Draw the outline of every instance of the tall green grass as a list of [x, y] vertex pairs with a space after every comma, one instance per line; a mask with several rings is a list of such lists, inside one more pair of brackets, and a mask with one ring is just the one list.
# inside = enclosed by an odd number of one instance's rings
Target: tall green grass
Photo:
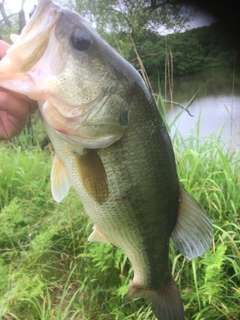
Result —
[[[87, 239], [93, 227], [73, 189], [60, 205], [52, 201], [49, 178], [52, 159], [52, 155], [48, 150], [42, 151], [38, 145], [30, 148], [20, 147], [5, 143], [0, 145], [0, 309], [0, 318], [24, 320], [66, 319], [99, 320], [151, 320], [155, 319], [151, 311], [150, 304], [144, 300], [126, 301], [124, 297], [133, 274], [130, 264], [122, 251], [106, 244], [88, 243]], [[212, 246], [203, 256], [192, 261], [187, 261], [172, 245], [170, 249], [170, 261], [173, 274], [179, 286], [185, 307], [186, 319], [203, 320], [229, 319], [234, 320], [240, 319], [240, 180], [240, 151], [232, 150], [222, 141], [221, 136], [208, 138], [203, 141], [196, 133], [186, 140], [176, 131], [173, 139], [179, 176], [183, 185], [203, 206], [213, 221], [214, 231]]]

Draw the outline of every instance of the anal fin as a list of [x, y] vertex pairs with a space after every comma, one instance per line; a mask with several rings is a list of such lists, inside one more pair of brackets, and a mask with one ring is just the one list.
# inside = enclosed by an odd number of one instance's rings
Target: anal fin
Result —
[[66, 168], [64, 164], [57, 154], [55, 154], [52, 166], [51, 175], [51, 189], [54, 200], [60, 203], [67, 194], [71, 186], [71, 183], [68, 176]]
[[93, 231], [90, 235], [88, 239], [88, 241], [93, 242], [100, 242], [109, 243], [108, 239], [99, 231], [95, 225], [94, 224]]
[[180, 185], [180, 199], [178, 215], [178, 219], [175, 227], [171, 235], [172, 240], [177, 249], [188, 259], [191, 260], [203, 254], [207, 250], [208, 250], [211, 244], [213, 232], [212, 224], [210, 220], [204, 210], [196, 200]]

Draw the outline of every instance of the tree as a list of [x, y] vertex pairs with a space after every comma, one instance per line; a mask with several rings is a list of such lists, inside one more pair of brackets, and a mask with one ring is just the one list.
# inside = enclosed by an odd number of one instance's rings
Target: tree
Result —
[[9, 37], [11, 33], [17, 33], [19, 34], [25, 25], [26, 23], [24, 10], [23, 12], [23, 5], [25, 1], [26, 0], [22, 0], [22, 3], [21, 8], [19, 12], [9, 13], [6, 7], [6, 5], [5, 0], [0, 1], [0, 38], [9, 42]]
[[190, 12], [187, 13], [186, 8], [176, 1], [162, 0], [155, 1], [145, 0], [94, 0], [90, 1], [86, 0], [75, 0], [75, 6], [70, 2], [74, 7], [74, 9], [96, 24], [97, 29], [103, 31], [126, 31], [132, 33], [143, 29], [160, 32], [170, 28], [175, 31], [177, 30], [181, 30], [190, 19], [189, 14]]
[[[101, 34], [107, 38], [108, 42], [123, 54], [129, 61], [135, 60], [134, 44], [138, 51], [153, 33], [161, 34], [166, 33], [167, 30], [178, 31], [182, 30], [186, 28], [186, 24], [190, 21], [192, 13], [183, 6], [182, 6], [178, 0], [112, 0], [75, 0], [75, 3], [70, 2], [69, 6], [91, 21], [99, 32]], [[121, 48], [124, 43], [125, 49]]]

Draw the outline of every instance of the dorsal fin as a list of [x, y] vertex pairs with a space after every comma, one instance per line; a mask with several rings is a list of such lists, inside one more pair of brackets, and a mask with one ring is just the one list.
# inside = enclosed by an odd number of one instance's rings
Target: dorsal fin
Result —
[[84, 153], [80, 155], [81, 154], [76, 154], [77, 167], [79, 172], [79, 174], [83, 183], [84, 187], [89, 195], [96, 201], [100, 204], [104, 203], [107, 199], [109, 194], [106, 174], [105, 169], [100, 158], [95, 150], [91, 149], [84, 149]]
[[52, 166], [51, 175], [51, 189], [54, 200], [58, 202], [62, 201], [65, 196], [67, 195], [69, 190], [71, 186], [71, 183], [68, 176], [65, 165], [64, 164], [57, 154], [55, 154]]
[[180, 185], [180, 199], [178, 215], [178, 219], [175, 228], [172, 233], [171, 237], [173, 242], [176, 247], [187, 259], [191, 260], [203, 254], [210, 246], [212, 239], [213, 231], [212, 224], [210, 220], [204, 210], [196, 200]]

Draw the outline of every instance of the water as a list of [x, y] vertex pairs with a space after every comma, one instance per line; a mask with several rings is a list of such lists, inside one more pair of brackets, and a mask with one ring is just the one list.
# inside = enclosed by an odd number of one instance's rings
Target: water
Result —
[[[222, 130], [222, 138], [233, 145], [235, 149], [240, 149], [240, 73], [236, 73], [233, 82], [233, 71], [227, 70], [212, 70], [211, 72], [175, 78], [174, 81], [173, 96], [173, 100], [181, 104], [182, 106], [186, 106], [188, 102], [198, 90], [197, 96], [191, 105], [189, 110], [193, 117], [189, 116], [188, 112], [183, 112], [181, 116], [172, 129], [173, 134], [177, 127], [179, 131], [185, 138], [196, 131], [197, 124], [200, 118], [200, 136], [203, 138], [208, 137], [212, 134], [218, 135]], [[173, 107], [167, 104], [169, 121], [171, 122], [181, 110], [179, 107], [173, 106]]]

